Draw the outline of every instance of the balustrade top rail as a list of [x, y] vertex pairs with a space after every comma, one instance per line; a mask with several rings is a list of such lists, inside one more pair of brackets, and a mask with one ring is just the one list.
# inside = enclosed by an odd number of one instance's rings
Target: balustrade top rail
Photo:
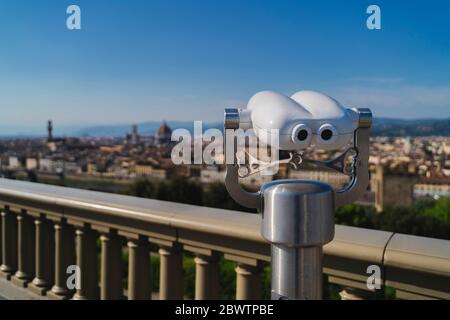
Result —
[[[119, 234], [130, 237], [148, 236], [151, 242], [170, 247], [179, 243], [185, 250], [195, 253], [208, 255], [212, 252], [224, 253], [225, 258], [240, 263], [257, 266], [261, 261], [270, 261], [270, 246], [260, 235], [260, 215], [155, 200], [19, 181], [0, 179], [0, 204], [16, 211], [24, 210], [34, 216], [43, 214], [50, 217], [63, 218], [75, 225], [90, 224], [96, 230], [117, 230]], [[396, 288], [398, 298], [450, 298], [450, 241], [337, 225], [335, 239], [324, 247], [324, 271], [331, 283], [371, 291], [366, 287], [368, 265], [376, 265], [380, 267], [382, 284]]]

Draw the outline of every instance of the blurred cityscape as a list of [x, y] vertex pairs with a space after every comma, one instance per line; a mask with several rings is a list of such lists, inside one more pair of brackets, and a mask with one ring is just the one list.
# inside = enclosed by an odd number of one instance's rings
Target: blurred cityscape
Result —
[[[171, 141], [172, 130], [167, 123], [163, 122], [153, 135], [140, 135], [138, 125], [131, 126], [129, 134], [122, 137], [71, 137], [61, 138], [53, 136], [53, 122], [48, 120], [46, 138], [0, 138], [0, 170], [3, 177], [36, 181], [53, 184], [60, 184], [64, 181], [63, 185], [102, 191], [122, 193], [137, 179], [147, 179], [151, 181], [168, 180], [177, 177], [184, 177], [206, 187], [210, 184], [224, 182], [225, 165], [174, 165], [171, 159], [171, 150], [175, 143]], [[373, 136], [371, 140], [370, 168], [371, 182], [364, 198], [358, 203], [375, 207], [381, 213], [386, 207], [411, 206], [419, 199], [437, 199], [450, 196], [450, 138], [439, 136], [411, 137], [395, 137]], [[243, 179], [242, 183], [251, 189], [256, 189], [263, 183], [272, 179], [287, 178], [312, 179], [324, 181], [336, 186], [342, 186], [348, 181], [348, 177], [340, 173], [320, 168], [310, 168], [306, 166], [300, 170], [294, 170], [290, 165], [282, 165], [277, 175], [273, 177], [256, 174]], [[318, 152], [306, 151], [305, 158], [329, 159], [330, 154]]]

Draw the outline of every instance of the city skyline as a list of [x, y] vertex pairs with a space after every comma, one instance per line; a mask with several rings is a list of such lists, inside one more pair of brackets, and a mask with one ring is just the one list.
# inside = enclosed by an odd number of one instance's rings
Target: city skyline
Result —
[[446, 15], [450, 6], [446, 1], [431, 1], [425, 6], [418, 3], [378, 1], [382, 15], [382, 29], [373, 31], [366, 29], [368, 1], [347, 1], [344, 9], [338, 1], [299, 2], [287, 1], [282, 3], [265, 1], [214, 3], [204, 1], [167, 3], [162, 1], [136, 2], [125, 5], [118, 1], [75, 1], [81, 8], [82, 30], [68, 31], [65, 26], [67, 2], [39, 3], [24, 1], [3, 1], [0, 5], [0, 38], [9, 45], [0, 51], [0, 106], [3, 115], [0, 124], [2, 131], [40, 128], [49, 117], [62, 127], [76, 127], [168, 120], [203, 120], [207, 122], [221, 121], [224, 107], [234, 106], [242, 107], [253, 94], [261, 90], [270, 89], [290, 94], [301, 89], [316, 89], [332, 96], [347, 106], [370, 107], [376, 116], [399, 118], [450, 118], [450, 70], [449, 43], [445, 34], [450, 28], [450, 22]]

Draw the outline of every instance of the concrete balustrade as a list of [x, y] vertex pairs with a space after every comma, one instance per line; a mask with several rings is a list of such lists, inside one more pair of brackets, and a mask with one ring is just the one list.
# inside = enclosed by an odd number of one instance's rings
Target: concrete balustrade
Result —
[[54, 284], [51, 290], [48, 294], [49, 298], [54, 299], [70, 299], [74, 292], [74, 288], [69, 288], [67, 284], [67, 279], [69, 275], [67, 272], [69, 266], [75, 265], [75, 236], [73, 227], [67, 224], [66, 220], [63, 219], [54, 223], [55, 246], [55, 263]]
[[[183, 253], [194, 255], [195, 269], [195, 299], [220, 299], [220, 258], [236, 263], [236, 299], [261, 299], [263, 266], [270, 261], [270, 246], [260, 236], [260, 216], [252, 214], [88, 191], [0, 179], [0, 206], [1, 210], [0, 229], [0, 274], [12, 283], [53, 299], [123, 299], [125, 295], [131, 300], [151, 299], [152, 281], [159, 281], [159, 299], [183, 299]], [[399, 299], [450, 299], [450, 241], [404, 235], [381, 231], [341, 226], [336, 226], [335, 239], [324, 247], [324, 271], [330, 283], [342, 286], [341, 299], [363, 299], [379, 297], [385, 285], [395, 288]], [[381, 291], [374, 292], [367, 289], [367, 268], [374, 265], [380, 267]], [[159, 245], [160, 279], [151, 279], [150, 243]], [[67, 266], [74, 266], [79, 272], [78, 286], [74, 288], [67, 287]], [[128, 252], [128, 275], [123, 272], [124, 257]], [[97, 265], [100, 254], [100, 271]], [[125, 280], [129, 287], [124, 291]]]
[[1, 213], [2, 225], [2, 263], [0, 267], [0, 274], [7, 279], [10, 280], [12, 276], [17, 269], [17, 220], [16, 215], [12, 212], [8, 206], [5, 206]]
[[2, 254], [3, 250], [3, 246], [2, 245], [3, 241], [2, 224], [2, 220], [3, 220], [1, 216], [1, 207], [0, 210], [0, 252], [1, 250], [0, 255], [0, 266], [2, 265], [3, 253]]
[[49, 220], [47, 220], [43, 214], [42, 214], [35, 218], [35, 277], [29, 286], [32, 291], [40, 295], [45, 295], [47, 292], [52, 287], [54, 278], [54, 242], [53, 223]]
[[21, 210], [21, 212], [17, 215], [18, 233], [18, 269], [12, 279], [15, 284], [22, 287], [26, 287], [29, 282], [33, 280], [35, 272], [35, 252], [34, 248], [35, 234], [35, 230], [34, 221], [32, 217], [27, 214], [25, 210]]
[[101, 285], [100, 298], [103, 300], [119, 300], [123, 299], [123, 282], [122, 278], [123, 270], [122, 251], [123, 239], [117, 234], [117, 230], [112, 229], [109, 233], [102, 234], [100, 238], [101, 242]]
[[252, 300], [261, 299], [261, 285], [262, 281], [261, 276], [261, 271], [262, 269], [260, 265], [254, 266], [241, 263], [236, 266], [235, 271], [237, 276], [236, 291], [236, 300]]
[[80, 274], [80, 286], [77, 290], [73, 298], [75, 300], [91, 300], [98, 299], [99, 295], [98, 276], [98, 254], [96, 241], [97, 241], [98, 236], [96, 231], [92, 230], [89, 224], [83, 224], [76, 228], [76, 264], [79, 268]]
[[170, 247], [163, 247], [159, 249], [160, 261], [160, 290], [159, 294], [160, 300], [174, 299], [183, 299], [183, 288], [182, 281], [183, 277], [182, 260], [182, 253], [181, 246], [177, 244], [174, 244]]
[[3, 255], [2, 251], [3, 253], [3, 248], [2, 244], [3, 240], [2, 225], [2, 220], [3, 220], [1, 216], [1, 209], [0, 212], [0, 252], [1, 250], [0, 255], [0, 267], [2, 264]]
[[127, 244], [129, 252], [128, 263], [129, 261], [128, 272], [128, 300], [146, 300], [151, 299], [151, 275], [150, 256], [148, 239], [145, 237], [140, 237], [137, 239], [129, 239]]
[[374, 299], [375, 295], [371, 292], [367, 290], [358, 289], [349, 287], [346, 287], [341, 291], [339, 293], [341, 300], [367, 300]]
[[220, 267], [219, 265], [220, 257], [218, 253], [212, 253], [210, 256], [206, 255], [198, 254], [194, 259], [196, 267], [195, 286], [195, 300], [203, 300], [220, 299], [220, 285], [219, 281], [220, 273]]

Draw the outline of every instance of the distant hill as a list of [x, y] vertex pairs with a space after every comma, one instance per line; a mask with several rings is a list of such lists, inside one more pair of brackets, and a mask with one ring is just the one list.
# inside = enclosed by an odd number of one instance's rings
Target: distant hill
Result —
[[[410, 120], [386, 118], [374, 118], [373, 125], [371, 131], [371, 136], [430, 136], [435, 135], [446, 136], [450, 136], [450, 118], [444, 119], [414, 119]], [[120, 124], [116, 125], [103, 125], [84, 127], [80, 126], [74, 127], [56, 127], [55, 136], [73, 136], [80, 137], [84, 136], [97, 137], [122, 137], [131, 132], [131, 124]], [[5, 137], [11, 138], [14, 137], [44, 137], [46, 134], [45, 128], [0, 128], [0, 138]], [[138, 124], [138, 132], [142, 135], [154, 135], [156, 131], [161, 125], [161, 121], [150, 121]], [[167, 121], [168, 124], [172, 129], [183, 128], [187, 129], [193, 133], [193, 121]], [[203, 122], [203, 131], [212, 128], [223, 129], [223, 123], [219, 122]]]
[[[122, 125], [108, 125], [88, 127], [78, 130], [72, 133], [72, 135], [77, 136], [107, 137], [106, 136], [122, 137], [131, 132], [131, 124], [124, 124]], [[138, 133], [141, 135], [154, 135], [157, 129], [161, 126], [161, 122], [152, 121], [138, 124]], [[180, 128], [183, 128], [193, 132], [194, 128], [194, 123], [191, 121], [167, 121], [167, 123], [172, 130]], [[210, 128], [216, 128], [221, 130], [224, 124], [220, 123], [211, 123], [203, 122], [202, 127], [204, 131]]]
[[[430, 136], [435, 135], [446, 136], [450, 136], [450, 119], [416, 119], [412, 120], [385, 118], [374, 118], [373, 125], [371, 131], [371, 135], [376, 136]], [[103, 136], [123, 136], [131, 131], [131, 125], [111, 125], [109, 126], [100, 126], [88, 127], [72, 133], [76, 136], [92, 136], [96, 137]], [[142, 123], [138, 125], [139, 133], [143, 135], [153, 135], [162, 123], [154, 121]], [[193, 121], [168, 121], [168, 125], [173, 129], [184, 128], [193, 133]], [[214, 123], [207, 123], [203, 122], [203, 131], [212, 128], [216, 128], [222, 130], [223, 124], [218, 122]]]
[[372, 135], [377, 136], [433, 136], [450, 136], [450, 119], [414, 119], [410, 120], [385, 118], [375, 118], [373, 122], [373, 126], [371, 132]]

